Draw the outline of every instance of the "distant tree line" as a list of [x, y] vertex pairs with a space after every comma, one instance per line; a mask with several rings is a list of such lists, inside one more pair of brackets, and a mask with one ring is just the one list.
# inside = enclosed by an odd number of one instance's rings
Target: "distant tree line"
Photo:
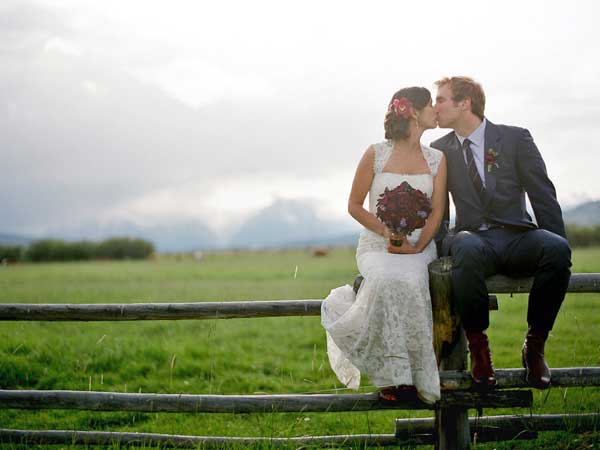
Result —
[[572, 247], [579, 247], [600, 246], [600, 225], [588, 226], [580, 226], [571, 224], [567, 224], [566, 229], [568, 241], [569, 241]]
[[[32, 242], [29, 246], [17, 245], [0, 245], [0, 261], [17, 262], [21, 261], [38, 262], [63, 261], [79, 261], [100, 259], [115, 260], [133, 259], [137, 260], [149, 258], [155, 251], [153, 243], [142, 239], [126, 238], [112, 238], [100, 242], [86, 241], [69, 242], [61, 240], [45, 239]], [[566, 228], [568, 239], [572, 247], [581, 247], [600, 246], [600, 225], [590, 226], [581, 226], [568, 224]]]
[[138, 259], [145, 259], [154, 253], [154, 245], [149, 241], [131, 238], [112, 238], [99, 242], [85, 241], [69, 242], [61, 240], [47, 239], [35, 241], [27, 246], [15, 245], [0, 245], [0, 261], [16, 262], [20, 261], [37, 262], [64, 261], [80, 261], [102, 259], [111, 260]]

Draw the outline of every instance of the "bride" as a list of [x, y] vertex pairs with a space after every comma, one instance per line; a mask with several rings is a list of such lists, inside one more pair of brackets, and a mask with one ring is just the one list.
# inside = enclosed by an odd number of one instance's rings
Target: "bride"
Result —
[[[400, 392], [414, 390], [424, 402], [435, 403], [440, 397], [439, 375], [433, 348], [432, 317], [427, 266], [436, 256], [436, 247], [432, 240], [442, 219], [446, 196], [446, 164], [443, 153], [421, 144], [420, 139], [424, 130], [435, 128], [437, 123], [430, 92], [422, 87], [411, 87], [398, 90], [390, 101], [384, 124], [386, 141], [372, 145], [367, 149], [357, 168], [348, 203], [348, 212], [365, 227], [360, 236], [356, 255], [358, 268], [364, 279], [356, 295], [349, 285], [333, 289], [322, 305], [321, 321], [327, 332], [327, 350], [331, 366], [339, 379], [350, 388], [359, 389], [361, 371], [380, 389], [380, 399], [395, 401]], [[403, 239], [400, 246], [393, 245], [391, 239], [398, 238], [375, 215], [377, 199], [385, 188], [393, 189], [405, 181], [431, 198], [432, 209], [423, 228], [416, 230], [408, 236], [399, 236]], [[369, 211], [362, 206], [369, 193]]]

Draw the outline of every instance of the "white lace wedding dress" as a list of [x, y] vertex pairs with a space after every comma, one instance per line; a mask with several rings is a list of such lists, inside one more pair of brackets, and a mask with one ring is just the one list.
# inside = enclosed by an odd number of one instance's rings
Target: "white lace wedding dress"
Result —
[[[327, 350], [331, 366], [340, 381], [350, 388], [359, 389], [361, 372], [377, 387], [401, 385], [414, 385], [420, 398], [427, 403], [435, 403], [440, 397], [439, 375], [432, 343], [432, 316], [427, 265], [436, 258], [436, 249], [433, 240], [421, 254], [391, 254], [387, 252], [387, 242], [383, 237], [364, 228], [360, 236], [356, 255], [358, 268], [364, 279], [357, 295], [349, 285], [333, 289], [322, 305], [321, 320], [327, 334]], [[423, 155], [428, 164], [431, 174], [406, 175], [382, 171], [392, 151], [391, 142], [375, 144], [374, 176], [369, 194], [369, 211], [375, 213], [377, 199], [386, 187], [392, 189], [406, 181], [413, 187], [422, 191], [431, 197], [433, 189], [433, 180], [442, 157], [441, 151], [422, 146]], [[416, 230], [407, 238], [413, 244], [417, 241], [421, 230]]]

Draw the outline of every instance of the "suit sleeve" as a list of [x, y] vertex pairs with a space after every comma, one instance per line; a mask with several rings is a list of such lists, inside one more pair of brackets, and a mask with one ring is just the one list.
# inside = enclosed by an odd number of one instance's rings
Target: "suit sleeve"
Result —
[[[442, 243], [449, 230], [450, 221], [449, 206], [450, 200], [448, 190], [446, 187], [445, 198], [445, 206], [443, 216], [437, 233], [434, 239], [438, 252], [438, 256], [444, 256], [442, 250]], [[445, 153], [442, 148], [436, 142], [431, 142], [430, 147], [434, 148], [443, 152], [446, 157]]]
[[529, 198], [539, 227], [547, 230], [566, 238], [565, 228], [561, 208], [557, 201], [555, 188], [547, 174], [546, 167], [542, 157], [531, 135], [528, 130], [522, 129], [518, 144], [517, 167], [520, 180]]

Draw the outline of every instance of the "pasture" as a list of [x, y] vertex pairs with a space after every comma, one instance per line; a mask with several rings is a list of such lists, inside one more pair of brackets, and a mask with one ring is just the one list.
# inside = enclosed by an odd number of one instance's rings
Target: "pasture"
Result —
[[[4, 389], [61, 389], [130, 392], [221, 394], [345, 392], [328, 366], [324, 333], [317, 316], [250, 319], [76, 323], [72, 322], [3, 322], [0, 331], [0, 387]], [[357, 271], [353, 249], [339, 249], [317, 259], [304, 251], [236, 252], [207, 254], [200, 263], [191, 258], [160, 257], [155, 261], [21, 264], [0, 268], [0, 302], [44, 303], [167, 302], [296, 299], [323, 299], [332, 288], [352, 282]], [[0, 409], [0, 428], [135, 431], [195, 435], [286, 437], [308, 435], [364, 433], [393, 433], [393, 418], [430, 416], [426, 411], [376, 411], [372, 412], [248, 414], [105, 413], [66, 411], [21, 411]], [[547, 356], [551, 367], [600, 366], [600, 299], [597, 294], [572, 294], [567, 297], [547, 345]], [[496, 368], [520, 367], [520, 348], [526, 327], [526, 295], [499, 295], [499, 311], [491, 313], [490, 341]], [[600, 388], [553, 388], [547, 391], [534, 391], [533, 413], [600, 412]], [[540, 441], [480, 445], [476, 448], [520, 449], [547, 448], [571, 449], [600, 447], [598, 434], [545, 433]], [[600, 272], [600, 248], [575, 250], [573, 272]], [[530, 410], [485, 410], [485, 414], [529, 414]], [[363, 380], [363, 391], [372, 391], [368, 380]]]

